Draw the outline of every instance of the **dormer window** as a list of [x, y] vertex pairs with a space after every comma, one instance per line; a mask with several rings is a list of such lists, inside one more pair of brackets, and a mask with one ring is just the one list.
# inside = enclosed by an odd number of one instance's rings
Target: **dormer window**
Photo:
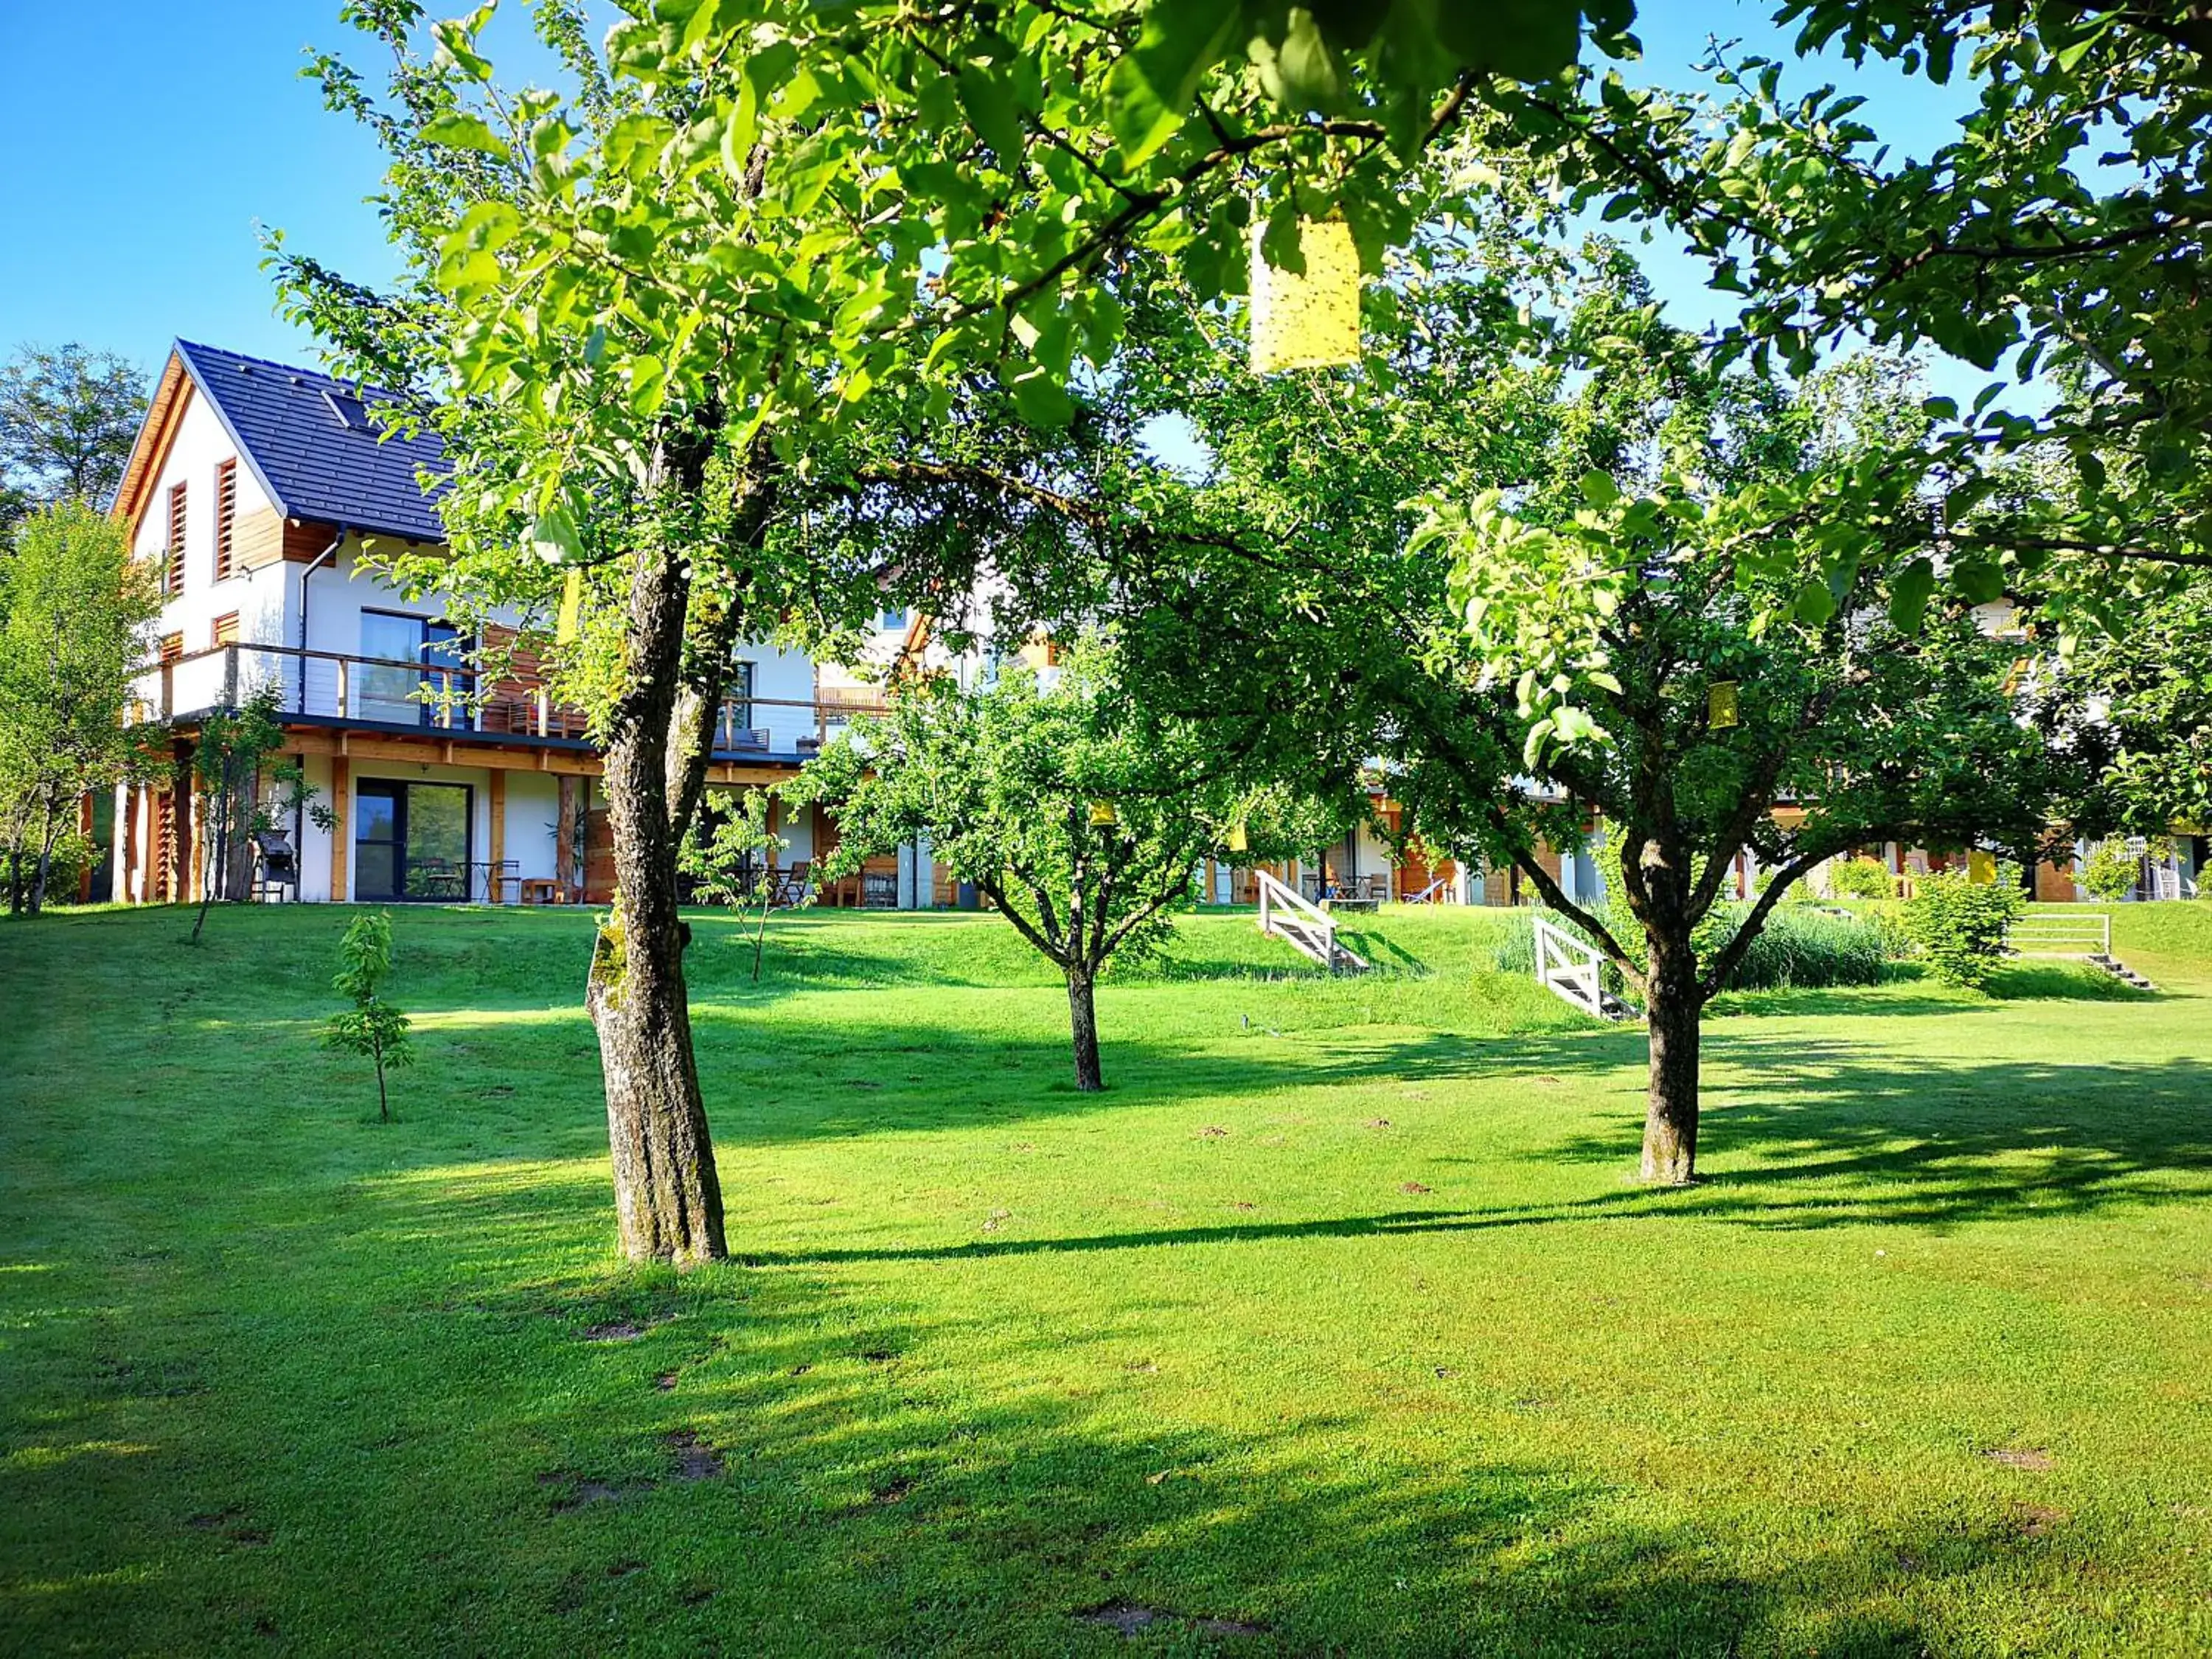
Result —
[[372, 428], [362, 398], [333, 388], [324, 388], [323, 397], [340, 425], [349, 430], [368, 431]]

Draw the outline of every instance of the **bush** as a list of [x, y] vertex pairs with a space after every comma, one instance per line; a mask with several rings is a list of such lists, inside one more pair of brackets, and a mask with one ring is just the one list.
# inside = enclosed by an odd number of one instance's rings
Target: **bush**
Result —
[[[1880, 927], [1873, 921], [1803, 906], [1778, 905], [1729, 980], [1726, 989], [1817, 988], [1879, 982], [1893, 954]], [[1533, 913], [1518, 913], [1492, 952], [1498, 970], [1522, 975], [1534, 973]], [[1697, 943], [1702, 962], [1724, 945], [1747, 912], [1747, 905], [1717, 906], [1698, 932]], [[1641, 962], [1642, 932], [1625, 907], [1608, 907], [1600, 912], [1607, 927]], [[1547, 919], [1579, 939], [1583, 932], [1563, 916], [1543, 911]], [[1605, 977], [1610, 989], [1622, 990], [1619, 973], [1608, 964]]]
[[1992, 882], [1975, 884], [1964, 871], [1945, 871], [1919, 878], [1915, 896], [1902, 907], [1905, 929], [1927, 957], [1936, 977], [1946, 983], [1972, 988], [1984, 988], [2005, 953], [2005, 936], [2010, 923], [2022, 913], [2026, 903], [2014, 865], [2001, 864]]
[[2077, 877], [2081, 885], [2096, 898], [2109, 903], [2124, 899], [2135, 890], [2141, 880], [2141, 856], [2124, 840], [2114, 836], [2100, 842], [2082, 861]]
[[1875, 860], [1863, 857], [1833, 861], [1828, 868], [1828, 886], [1832, 896], [1840, 898], [1869, 899], [1893, 899], [1897, 893], [1896, 882], [1888, 869]]
[[[50, 862], [46, 899], [49, 905], [75, 904], [83, 873], [99, 863], [100, 848], [88, 837], [73, 827], [64, 830], [57, 838]], [[27, 894], [36, 875], [38, 849], [34, 842], [21, 852], [21, 881]], [[0, 890], [7, 888], [13, 872], [13, 858], [4, 848], [0, 848]], [[4, 896], [0, 896], [0, 906], [4, 906]], [[95, 892], [95, 900], [105, 896]]]

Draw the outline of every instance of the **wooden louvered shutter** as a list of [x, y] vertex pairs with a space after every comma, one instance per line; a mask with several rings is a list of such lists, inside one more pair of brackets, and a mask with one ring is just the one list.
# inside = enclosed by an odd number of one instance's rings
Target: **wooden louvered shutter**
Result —
[[184, 580], [186, 512], [186, 484], [181, 482], [171, 486], [168, 495], [168, 534], [165, 580], [165, 590], [172, 596], [182, 592]]
[[234, 458], [220, 462], [216, 470], [214, 580], [227, 580], [233, 574], [237, 495], [237, 463]]

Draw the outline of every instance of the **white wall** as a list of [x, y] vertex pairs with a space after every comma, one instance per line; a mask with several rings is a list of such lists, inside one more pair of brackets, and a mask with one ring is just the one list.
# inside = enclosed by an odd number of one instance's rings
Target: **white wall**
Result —
[[[166, 598], [155, 630], [158, 635], [179, 634], [187, 654], [212, 647], [214, 620], [222, 615], [239, 613], [240, 638], [258, 638], [281, 614], [284, 574], [281, 564], [235, 574], [222, 583], [214, 580], [217, 465], [227, 459], [237, 459], [235, 520], [241, 525], [272, 505], [214, 410], [187, 380], [174, 438], [152, 487], [133, 540], [133, 555], [161, 569], [167, 564], [169, 489], [179, 482], [185, 485], [185, 561], [181, 589]], [[221, 663], [212, 660], [176, 672], [173, 706], [182, 710], [207, 707], [219, 702], [222, 682]], [[149, 676], [142, 683], [141, 699], [158, 708], [160, 677]]]

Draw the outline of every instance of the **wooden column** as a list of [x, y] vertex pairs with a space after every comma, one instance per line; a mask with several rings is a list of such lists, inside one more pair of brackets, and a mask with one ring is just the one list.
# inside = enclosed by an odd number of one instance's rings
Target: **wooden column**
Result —
[[507, 775], [504, 769], [494, 769], [489, 775], [489, 826], [488, 856], [489, 865], [487, 884], [489, 902], [495, 904], [501, 902], [502, 887], [500, 866], [505, 856], [507, 801]]
[[560, 902], [571, 902], [580, 895], [581, 880], [577, 866], [576, 848], [582, 779], [565, 773], [557, 778], [558, 802], [555, 832], [554, 874]]
[[118, 808], [115, 830], [117, 843], [116, 867], [118, 886], [113, 896], [125, 902], [141, 902], [144, 890], [142, 886], [134, 890], [134, 884], [140, 876], [140, 849], [143, 838], [139, 830], [137, 818], [143, 792], [135, 785], [125, 784], [120, 792], [122, 805]]
[[347, 896], [350, 808], [349, 760], [341, 755], [331, 759], [331, 808], [332, 815], [331, 861], [331, 902], [344, 902]]

